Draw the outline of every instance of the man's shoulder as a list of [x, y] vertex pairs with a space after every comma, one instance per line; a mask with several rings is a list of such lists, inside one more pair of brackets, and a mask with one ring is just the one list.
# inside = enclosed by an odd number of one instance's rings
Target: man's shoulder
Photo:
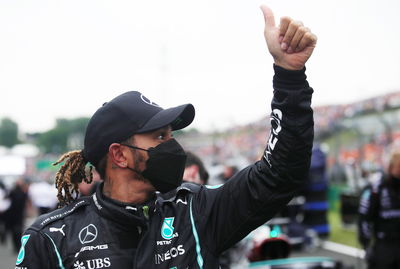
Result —
[[157, 200], [161, 202], [169, 202], [174, 201], [180, 197], [190, 195], [199, 192], [202, 186], [195, 183], [187, 182], [183, 182], [180, 186], [173, 190], [164, 194], [160, 193], [157, 194]]
[[66, 219], [64, 218], [72, 217], [80, 212], [82, 212], [84, 208], [85, 208], [90, 205], [92, 201], [91, 197], [83, 197], [78, 199], [72, 203], [61, 208], [55, 210], [46, 214], [39, 216], [36, 220], [29, 228], [37, 231], [41, 230], [50, 224], [62, 220]]
[[201, 188], [202, 185], [196, 184], [197, 183], [187, 182], [183, 182], [180, 187], [177, 188], [178, 193], [179, 191], [183, 192], [185, 191], [189, 192], [194, 193], [198, 192]]

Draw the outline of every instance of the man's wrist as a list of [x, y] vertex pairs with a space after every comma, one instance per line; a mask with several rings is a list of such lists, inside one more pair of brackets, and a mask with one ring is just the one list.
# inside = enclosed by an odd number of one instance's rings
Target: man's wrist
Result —
[[274, 63], [274, 65], [282, 67], [283, 69], [290, 70], [294, 71], [301, 70], [304, 68], [304, 65], [300, 66], [294, 66], [283, 63], [275, 60]]
[[302, 88], [308, 85], [306, 78], [305, 72], [306, 68], [304, 67], [300, 70], [288, 70], [282, 67], [275, 64], [273, 66], [275, 73], [273, 80], [274, 87], [277, 88], [295, 89]]

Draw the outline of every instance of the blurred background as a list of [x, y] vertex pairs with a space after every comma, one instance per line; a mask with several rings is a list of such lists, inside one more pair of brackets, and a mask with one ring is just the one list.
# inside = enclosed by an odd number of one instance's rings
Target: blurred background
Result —
[[[124, 91], [138, 90], [164, 108], [190, 102], [196, 107], [196, 118], [192, 125], [174, 135], [186, 148], [200, 156], [210, 173], [210, 184], [222, 183], [232, 173], [259, 159], [263, 154], [270, 128], [269, 117], [272, 94], [272, 59], [268, 54], [263, 35], [264, 22], [259, 6], [264, 3], [272, 7], [278, 25], [279, 17], [286, 15], [303, 21], [319, 38], [316, 50], [307, 65], [308, 80], [314, 89], [313, 106], [315, 114], [314, 173], [310, 178], [324, 186], [316, 196], [307, 191], [291, 204], [301, 209], [301, 222], [316, 233], [319, 241], [313, 253], [342, 260], [355, 268], [363, 268], [363, 251], [357, 240], [357, 211], [361, 189], [379, 178], [386, 169], [390, 152], [400, 148], [400, 78], [399, 74], [400, 52], [400, 23], [397, 18], [400, 2], [394, 0], [336, 1], [299, 0], [275, 1], [205, 0], [200, 2], [175, 0], [167, 1], [27, 1], [1, 0], [0, 5], [0, 230], [1, 235], [0, 260], [10, 261], [9, 265], [0, 264], [0, 268], [11, 268], [19, 249], [13, 245], [19, 227], [25, 228], [39, 214], [55, 208], [54, 175], [58, 168], [52, 165], [64, 151], [82, 148], [85, 128], [89, 118], [98, 107]], [[312, 204], [315, 200], [324, 206], [318, 208], [323, 217], [316, 217]], [[14, 219], [8, 224], [3, 220], [9, 217], [11, 211]], [[303, 249], [296, 256], [311, 254]], [[337, 249], [351, 247], [342, 251], [353, 255], [345, 255]], [[82, 186], [83, 193], [91, 187]]]

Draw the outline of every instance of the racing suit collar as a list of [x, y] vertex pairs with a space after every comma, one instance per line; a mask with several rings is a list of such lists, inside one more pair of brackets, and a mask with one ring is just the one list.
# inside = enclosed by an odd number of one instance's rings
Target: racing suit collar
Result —
[[187, 194], [185, 193], [193, 192], [187, 185], [193, 186], [199, 187], [197, 184], [193, 183], [184, 182], [182, 185], [175, 189], [169, 192], [163, 194], [159, 192], [156, 192], [157, 196], [157, 201], [155, 202], [159, 205], [163, 204], [164, 203], [168, 203], [177, 202], [175, 201], [181, 197], [181, 196]]
[[129, 204], [120, 202], [107, 197], [102, 193], [103, 181], [97, 188], [95, 192], [92, 197], [96, 208], [99, 214], [102, 216], [120, 224], [126, 227], [132, 227], [141, 226], [145, 227], [150, 214], [154, 212], [155, 197], [151, 199], [145, 204], [141, 205]]

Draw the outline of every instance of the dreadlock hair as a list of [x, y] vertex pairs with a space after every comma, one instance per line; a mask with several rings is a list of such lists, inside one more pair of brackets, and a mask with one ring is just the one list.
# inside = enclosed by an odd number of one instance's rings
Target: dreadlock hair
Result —
[[74, 150], [66, 153], [62, 155], [58, 161], [52, 165], [57, 165], [61, 163], [65, 160], [65, 163], [61, 167], [57, 173], [55, 179], [55, 184], [58, 191], [57, 197], [59, 202], [58, 206], [59, 208], [65, 205], [69, 204], [78, 197], [79, 193], [79, 184], [83, 181], [89, 184], [92, 182], [93, 178], [92, 169], [94, 168], [90, 165], [88, 176], [86, 173], [85, 166], [86, 168], [86, 162], [83, 156], [83, 152], [80, 150]]

